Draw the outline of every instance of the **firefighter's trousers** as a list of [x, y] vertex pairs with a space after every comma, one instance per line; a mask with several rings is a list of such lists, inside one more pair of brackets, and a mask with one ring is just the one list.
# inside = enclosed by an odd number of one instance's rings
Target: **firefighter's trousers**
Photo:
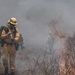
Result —
[[15, 45], [11, 45], [5, 44], [4, 45], [2, 49], [2, 58], [4, 67], [6, 67], [10, 68], [10, 71], [13, 72], [15, 71], [15, 62], [16, 52]]

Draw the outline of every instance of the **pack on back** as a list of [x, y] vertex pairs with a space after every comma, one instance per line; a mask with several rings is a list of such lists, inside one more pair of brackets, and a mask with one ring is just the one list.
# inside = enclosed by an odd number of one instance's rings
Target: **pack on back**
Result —
[[[4, 29], [7, 34], [9, 31], [8, 27], [4, 26], [1, 26], [0, 29], [0, 37], [1, 37], [2, 32]], [[4, 39], [0, 38], [0, 41], [1, 47], [3, 44]]]

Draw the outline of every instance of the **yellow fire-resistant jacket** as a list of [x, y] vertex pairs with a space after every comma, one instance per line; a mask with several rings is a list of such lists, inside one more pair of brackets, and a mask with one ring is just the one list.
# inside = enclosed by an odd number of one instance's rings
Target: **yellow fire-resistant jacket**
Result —
[[[7, 37], [7, 32], [6, 34], [5, 30], [2, 31], [1, 38], [4, 38], [6, 42], [10, 43], [11, 42], [11, 38], [14, 38], [16, 42], [17, 41], [18, 41], [20, 36], [19, 35], [19, 31], [16, 27], [16, 32], [14, 37], [14, 33], [12, 33], [8, 36]], [[14, 29], [12, 30], [8, 29], [12, 32], [14, 31]]]

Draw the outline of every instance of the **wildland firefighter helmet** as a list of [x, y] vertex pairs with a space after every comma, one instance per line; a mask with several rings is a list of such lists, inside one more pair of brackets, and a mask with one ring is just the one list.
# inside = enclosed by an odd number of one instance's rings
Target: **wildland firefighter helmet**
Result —
[[10, 20], [7, 21], [14, 26], [18, 25], [17, 24], [17, 19], [13, 17], [11, 19], [10, 17]]

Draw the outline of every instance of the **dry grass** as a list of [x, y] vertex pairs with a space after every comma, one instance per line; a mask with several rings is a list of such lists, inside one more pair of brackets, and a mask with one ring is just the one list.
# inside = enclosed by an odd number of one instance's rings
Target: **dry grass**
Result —
[[[64, 39], [68, 39], [66, 40], [65, 41], [65, 45], [64, 43], [65, 48], [62, 50], [66, 51], [61, 55], [63, 59], [62, 59], [59, 57], [61, 56], [56, 56], [54, 52], [52, 52], [52, 53], [48, 55], [46, 52], [41, 56], [42, 53], [38, 52], [38, 53], [34, 51], [39, 51], [40, 51], [39, 47], [37, 50], [36, 49], [31, 47], [31, 48], [21, 51], [17, 51], [16, 64], [16, 74], [19, 75], [75, 75], [75, 42], [74, 44], [75, 39], [71, 37], [69, 37], [65, 34], [64, 34], [59, 31], [58, 30], [55, 26], [56, 25], [53, 25], [54, 31], [56, 36], [57, 36], [61, 39], [59, 40]], [[4, 72], [3, 71], [3, 68], [1, 67], [3, 67], [0, 63], [0, 73]], [[53, 21], [51, 22], [54, 24], [58, 23]], [[61, 59], [61, 62], [60, 64], [60, 58]], [[61, 43], [63, 42], [62, 40]]]

